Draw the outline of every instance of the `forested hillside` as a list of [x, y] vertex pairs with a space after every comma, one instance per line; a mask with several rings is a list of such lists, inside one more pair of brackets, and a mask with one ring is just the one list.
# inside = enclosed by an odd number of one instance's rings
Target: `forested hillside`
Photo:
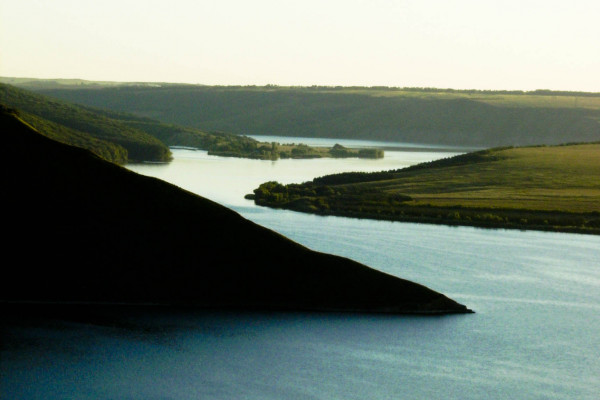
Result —
[[25, 121], [45, 135], [62, 142], [91, 150], [100, 156], [113, 162], [122, 163], [129, 161], [168, 161], [171, 157], [170, 151], [166, 145], [150, 134], [88, 108], [72, 104], [8, 85], [0, 84], [0, 103], [18, 110]]
[[34, 85], [29, 83], [35, 90], [73, 102], [125, 112], [206, 130], [219, 130], [240, 134], [373, 139], [391, 141], [482, 147], [513, 145], [559, 144], [571, 142], [587, 142], [600, 140], [600, 93], [538, 91], [530, 92], [457, 91], [453, 90], [343, 87], [283, 87], [271, 86], [259, 87], [180, 85], [166, 84], [156, 88], [147, 85], [95, 86], [82, 85], [48, 89], [42, 84]]

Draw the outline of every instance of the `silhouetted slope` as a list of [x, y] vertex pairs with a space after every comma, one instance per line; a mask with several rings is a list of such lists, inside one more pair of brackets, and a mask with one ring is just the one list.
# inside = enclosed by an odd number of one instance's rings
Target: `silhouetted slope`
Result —
[[117, 302], [176, 304], [216, 308], [249, 308], [291, 310], [330, 310], [410, 313], [467, 312], [465, 307], [425, 287], [379, 272], [347, 259], [311, 251], [274, 232], [246, 220], [231, 210], [160, 180], [139, 175], [100, 159], [87, 151], [56, 142], [39, 134], [10, 112], [1, 112], [0, 124], [4, 142], [10, 150], [7, 165], [3, 170], [3, 194], [7, 219], [3, 225], [7, 238], [2, 242], [3, 262], [0, 296], [3, 301], [42, 301]]

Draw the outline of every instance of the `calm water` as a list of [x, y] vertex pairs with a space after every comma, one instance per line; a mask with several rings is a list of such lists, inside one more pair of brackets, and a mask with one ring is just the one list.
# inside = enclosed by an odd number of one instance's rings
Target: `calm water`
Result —
[[389, 169], [450, 155], [432, 150], [427, 152], [387, 152], [384, 160], [282, 160], [275, 162], [211, 157], [200, 151], [177, 150], [172, 164], [130, 166], [136, 172], [156, 176], [227, 205], [253, 221], [280, 232], [313, 249], [343, 255], [395, 275], [414, 280], [446, 294], [476, 310], [474, 315], [435, 317], [406, 317], [330, 314], [139, 313], [127, 319], [126, 326], [113, 327], [50, 321], [31, 327], [12, 327], [3, 332], [7, 344], [1, 348], [0, 398], [5, 399], [480, 399], [598, 399], [600, 380], [600, 238], [586, 235], [475, 229], [314, 216], [257, 207], [242, 197], [263, 181], [299, 182], [332, 172]]

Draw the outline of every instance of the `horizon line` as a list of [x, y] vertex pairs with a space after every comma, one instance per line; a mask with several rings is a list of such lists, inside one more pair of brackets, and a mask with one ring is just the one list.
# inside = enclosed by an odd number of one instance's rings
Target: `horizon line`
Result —
[[197, 83], [177, 81], [131, 81], [109, 80], [100, 80], [77, 78], [40, 78], [28, 76], [0, 76], [2, 80], [9, 79], [39, 81], [74, 81], [94, 83], [121, 85], [161, 85], [159, 84], [172, 85], [201, 86], [210, 87], [246, 87], [269, 88], [314, 88], [339, 89], [350, 88], [400, 90], [420, 90], [443, 91], [470, 92], [497, 92], [520, 93], [526, 94], [539, 92], [570, 93], [576, 93], [595, 94], [600, 95], [600, 91], [593, 91], [573, 90], [544, 88], [528, 89], [488, 89], [466, 88], [441, 87], [429, 86], [407, 86], [385, 85], [350, 85], [328, 84], [311, 84], [307, 85], [297, 84], [288, 85], [284, 84], [269, 83], [263, 84], [238, 84], [234, 83], [224, 84], [217, 84]]

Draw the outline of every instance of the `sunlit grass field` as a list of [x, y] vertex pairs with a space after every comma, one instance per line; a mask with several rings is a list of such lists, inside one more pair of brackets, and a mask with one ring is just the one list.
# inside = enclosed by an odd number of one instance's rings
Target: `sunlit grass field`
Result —
[[581, 145], [516, 148], [494, 151], [488, 155], [489, 161], [439, 168], [430, 168], [401, 172], [393, 180], [362, 184], [372, 186], [389, 193], [400, 193], [408, 195], [415, 199], [408, 204], [422, 205], [451, 206], [459, 205], [469, 207], [527, 209], [538, 210], [556, 210], [572, 212], [583, 212], [600, 211], [600, 144], [585, 144]]

